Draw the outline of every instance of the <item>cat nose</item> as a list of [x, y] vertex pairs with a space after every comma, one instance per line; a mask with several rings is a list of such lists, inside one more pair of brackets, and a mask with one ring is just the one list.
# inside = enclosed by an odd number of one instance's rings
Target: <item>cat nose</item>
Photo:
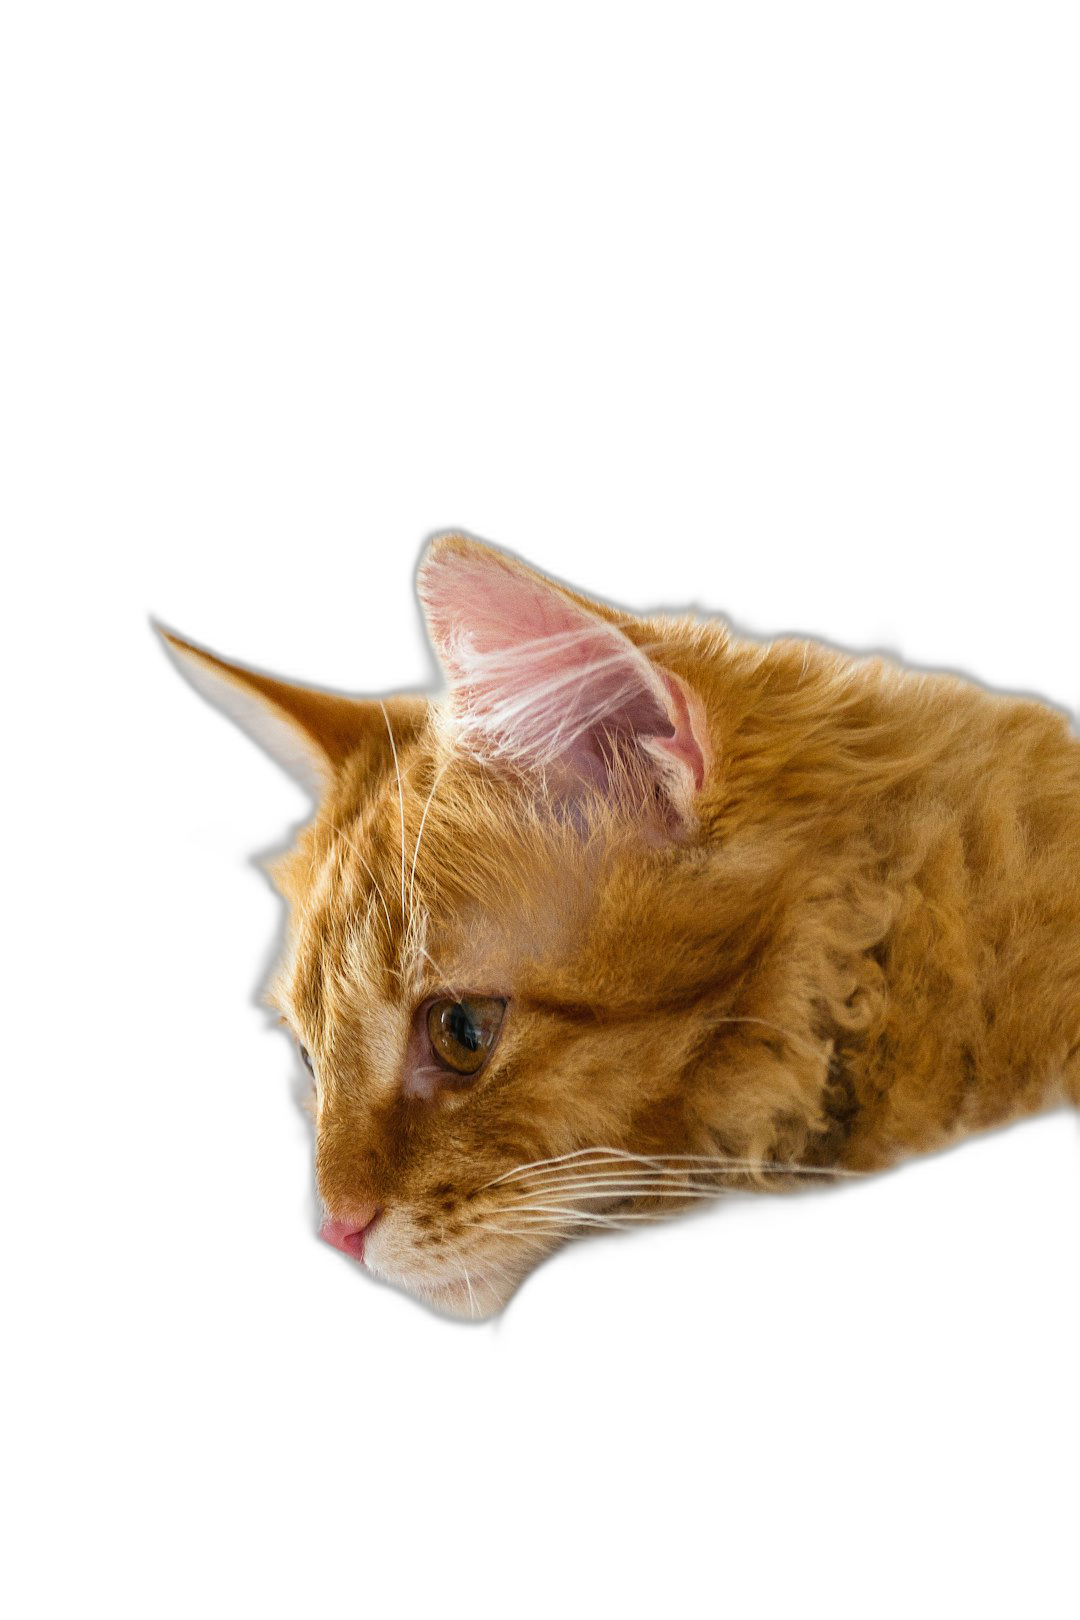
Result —
[[350, 1220], [329, 1220], [321, 1226], [319, 1236], [334, 1247], [359, 1260], [363, 1259], [365, 1238], [382, 1212], [374, 1206], [354, 1210]]

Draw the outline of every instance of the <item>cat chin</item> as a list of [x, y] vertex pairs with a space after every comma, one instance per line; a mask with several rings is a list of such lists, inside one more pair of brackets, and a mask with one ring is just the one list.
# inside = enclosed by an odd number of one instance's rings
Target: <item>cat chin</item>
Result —
[[381, 1282], [409, 1295], [443, 1315], [467, 1321], [478, 1321], [490, 1319], [502, 1311], [518, 1287], [518, 1280], [494, 1279], [474, 1270], [469, 1271], [467, 1282], [464, 1274], [456, 1278], [452, 1276], [443, 1281], [430, 1277], [385, 1269], [366, 1259], [367, 1270]]

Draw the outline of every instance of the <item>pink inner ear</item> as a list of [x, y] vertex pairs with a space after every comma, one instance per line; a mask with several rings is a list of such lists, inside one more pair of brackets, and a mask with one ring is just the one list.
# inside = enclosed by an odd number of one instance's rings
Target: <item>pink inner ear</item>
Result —
[[657, 744], [690, 773], [695, 790], [700, 790], [704, 784], [707, 761], [706, 728], [703, 711], [699, 702], [677, 676], [668, 671], [658, 671], [669, 694], [674, 718], [671, 738]]
[[577, 606], [554, 587], [499, 557], [436, 551], [422, 571], [420, 586], [434, 640], [448, 673], [465, 732], [485, 754], [509, 757], [536, 767], [561, 762], [589, 783], [606, 786], [609, 739], [614, 736], [635, 742], [663, 769], [685, 776], [687, 788], [700, 788], [704, 775], [703, 738], [696, 734], [700, 721], [679, 678], [658, 668], [615, 626]]

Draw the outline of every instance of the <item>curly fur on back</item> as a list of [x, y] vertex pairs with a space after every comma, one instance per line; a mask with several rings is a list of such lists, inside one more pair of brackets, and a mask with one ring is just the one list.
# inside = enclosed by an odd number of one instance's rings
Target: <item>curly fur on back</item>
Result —
[[[342, 1222], [379, 1212], [366, 1252], [368, 1265], [446, 1309], [480, 1314], [500, 1306], [533, 1263], [570, 1234], [668, 1212], [730, 1187], [791, 1188], [820, 1173], [864, 1172], [1080, 1095], [1080, 744], [1059, 712], [945, 676], [914, 673], [805, 642], [744, 643], [717, 621], [627, 615], [575, 595], [504, 554], [454, 535], [434, 543], [421, 570], [420, 592], [452, 685], [447, 699], [348, 700], [272, 681], [169, 638], [194, 677], [277, 748], [284, 733], [320, 792], [317, 814], [273, 874], [290, 907], [289, 943], [272, 996], [314, 1062], [318, 1189], [329, 1217]], [[417, 1055], [417, 1010], [434, 996], [506, 998], [500, 1041], [476, 1083], [415, 1096], [403, 1080]]]

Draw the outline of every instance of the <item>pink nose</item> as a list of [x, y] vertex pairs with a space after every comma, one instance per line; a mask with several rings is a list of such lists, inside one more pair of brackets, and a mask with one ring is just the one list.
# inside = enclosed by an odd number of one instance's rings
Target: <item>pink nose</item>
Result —
[[365, 1238], [378, 1218], [380, 1210], [373, 1206], [354, 1211], [354, 1218], [349, 1220], [328, 1220], [320, 1229], [319, 1236], [334, 1247], [359, 1260], [363, 1259]]

